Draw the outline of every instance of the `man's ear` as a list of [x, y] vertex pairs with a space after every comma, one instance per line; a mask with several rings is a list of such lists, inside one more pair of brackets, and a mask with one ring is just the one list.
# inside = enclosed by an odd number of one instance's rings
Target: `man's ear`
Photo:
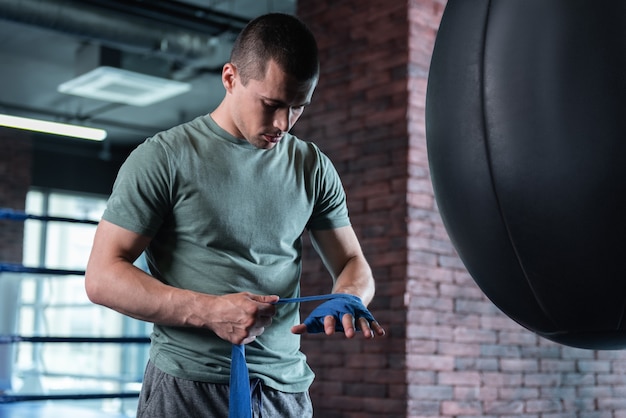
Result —
[[237, 69], [234, 65], [230, 63], [226, 63], [223, 67], [222, 72], [222, 82], [227, 92], [231, 93], [232, 89], [236, 82]]

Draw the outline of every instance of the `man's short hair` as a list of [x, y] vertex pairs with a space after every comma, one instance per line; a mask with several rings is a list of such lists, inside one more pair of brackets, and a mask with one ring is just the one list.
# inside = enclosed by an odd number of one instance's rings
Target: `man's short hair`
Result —
[[235, 66], [244, 85], [251, 79], [260, 80], [264, 79], [268, 62], [273, 59], [283, 71], [302, 82], [311, 80], [319, 76], [319, 62], [317, 44], [313, 34], [305, 24], [295, 16], [281, 13], [271, 13], [254, 18], [242, 31], [236, 39], [231, 53], [230, 62]]

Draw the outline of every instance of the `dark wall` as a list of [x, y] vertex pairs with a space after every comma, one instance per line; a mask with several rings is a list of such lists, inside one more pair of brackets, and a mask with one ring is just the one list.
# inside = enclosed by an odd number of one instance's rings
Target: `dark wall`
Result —
[[118, 147], [108, 148], [102, 143], [80, 140], [76, 140], [39, 135], [34, 137], [33, 144], [33, 160], [32, 185], [36, 187], [104, 195], [109, 194], [119, 168], [131, 149]]
[[[24, 210], [26, 194], [31, 184], [31, 167], [32, 139], [29, 133], [22, 131], [0, 128], [0, 208], [9, 208], [15, 210]], [[23, 236], [23, 224], [18, 222], [0, 220], [0, 262], [22, 263]]]

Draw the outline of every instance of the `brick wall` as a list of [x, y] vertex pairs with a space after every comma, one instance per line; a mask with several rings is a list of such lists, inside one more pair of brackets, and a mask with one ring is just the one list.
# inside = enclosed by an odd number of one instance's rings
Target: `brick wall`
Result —
[[[0, 208], [10, 208], [16, 210], [24, 210], [26, 195], [31, 183], [31, 159], [32, 141], [29, 133], [8, 129], [0, 128]], [[23, 232], [23, 223], [4, 220], [0, 220], [0, 262], [22, 263]]]
[[[425, 142], [424, 104], [429, 62], [445, 0], [320, 0], [299, 2], [298, 13], [316, 33], [321, 48], [322, 76], [312, 104], [296, 127], [295, 134], [316, 142], [334, 161], [347, 189], [352, 220], [378, 281], [377, 298], [370, 308], [390, 332], [386, 338], [373, 341], [344, 341], [341, 337], [305, 336], [302, 345], [317, 376], [311, 392], [317, 416], [326, 418], [461, 417], [465, 416], [547, 418], [569, 417], [626, 418], [626, 355], [620, 351], [581, 350], [553, 344], [518, 326], [486, 299], [465, 270], [450, 243], [439, 217], [430, 183]], [[303, 294], [327, 292], [330, 279], [308, 245], [304, 261]]]
[[[295, 134], [315, 142], [333, 159], [348, 192], [348, 203], [353, 224], [379, 283], [376, 300], [371, 306], [378, 320], [387, 327], [388, 337], [373, 341], [354, 340], [345, 342], [343, 337], [308, 336], [303, 339], [303, 346], [317, 375], [311, 391], [317, 417], [404, 417], [406, 409], [405, 342], [406, 318], [404, 304], [407, 250], [406, 245], [408, 136], [406, 119], [408, 46], [406, 40], [408, 29], [405, 2], [355, 1], [299, 1], [299, 14], [316, 33], [321, 51], [322, 75], [312, 103], [294, 129]], [[304, 261], [303, 294], [328, 293], [332, 281], [309, 248], [309, 255]]]

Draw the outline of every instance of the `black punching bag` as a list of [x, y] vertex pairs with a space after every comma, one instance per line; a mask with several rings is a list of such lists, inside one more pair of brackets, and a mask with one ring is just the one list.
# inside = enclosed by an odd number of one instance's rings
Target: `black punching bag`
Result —
[[426, 127], [429, 161], [435, 195], [445, 227], [466, 268], [489, 299], [513, 320], [543, 337], [565, 345], [591, 349], [620, 349], [626, 347], [626, 78], [626, 1], [599, 2], [591, 0], [449, 0], [438, 32], [429, 75], [426, 106]]

